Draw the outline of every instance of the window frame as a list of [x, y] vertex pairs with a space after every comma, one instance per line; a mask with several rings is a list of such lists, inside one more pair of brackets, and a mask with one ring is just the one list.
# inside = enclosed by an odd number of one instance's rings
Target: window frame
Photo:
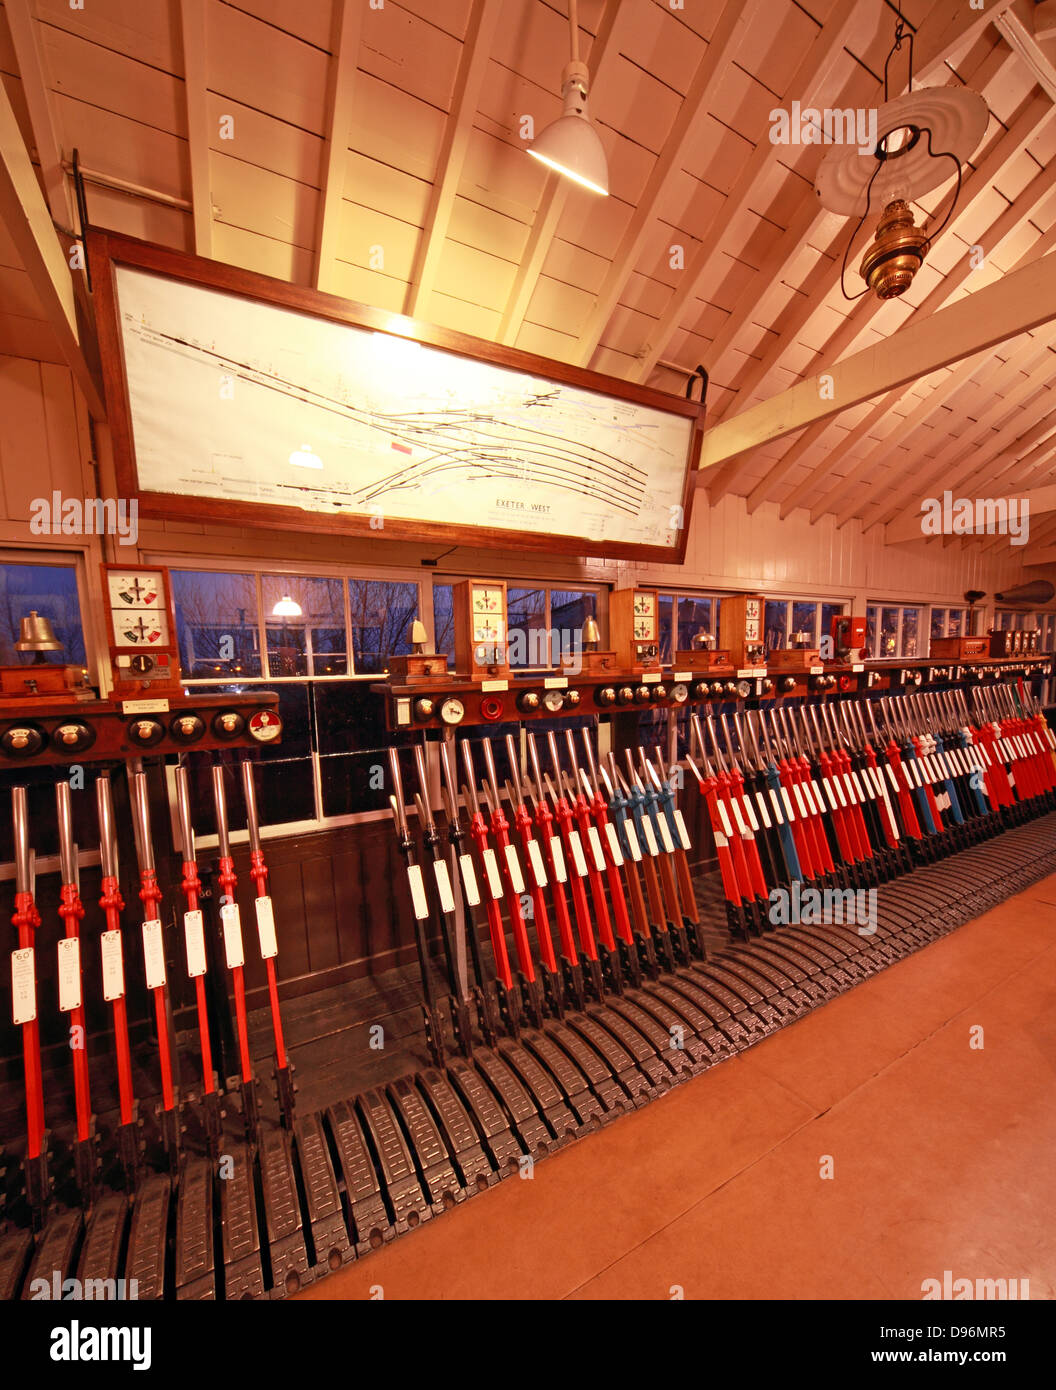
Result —
[[819, 648], [821, 639], [828, 634], [821, 632], [822, 608], [826, 606], [839, 609], [844, 615], [849, 604], [853, 604], [853, 599], [828, 595], [819, 597], [802, 595], [764, 594], [764, 632], [765, 630], [765, 604], [785, 604], [785, 623], [786, 641], [790, 640], [794, 631], [792, 611], [795, 604], [812, 604], [815, 610], [814, 617], [813, 639], [811, 649]]

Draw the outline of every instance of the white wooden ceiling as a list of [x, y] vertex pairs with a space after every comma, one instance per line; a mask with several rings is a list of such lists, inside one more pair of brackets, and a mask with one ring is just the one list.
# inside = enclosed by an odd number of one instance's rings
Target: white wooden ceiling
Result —
[[[1041, 75], [1010, 43], [1008, 33], [1035, 33], [1032, 0], [987, 0], [982, 11], [961, 0], [902, 0], [903, 15], [916, 29], [916, 83], [972, 87], [987, 98], [990, 127], [965, 174], [960, 204], [909, 291], [897, 301], [844, 300], [838, 282], [850, 224], [821, 210], [812, 186], [822, 147], [771, 145], [769, 111], [794, 100], [817, 107], [876, 106], [896, 15], [884, 0], [580, 0], [581, 47], [592, 68], [591, 110], [608, 152], [612, 196], [603, 200], [550, 175], [523, 152], [522, 117], [531, 115], [537, 130], [559, 113], [558, 85], [568, 51], [567, 0], [83, 0], [5, 0], [0, 6], [0, 73], [58, 228], [74, 226], [69, 160], [77, 148], [93, 223], [612, 374], [682, 391], [680, 368], [707, 366], [710, 423], [740, 412], [1056, 248], [1056, 39], [1040, 41]], [[712, 500], [729, 491], [762, 501], [877, 525], [914, 512], [928, 492], [995, 495], [1056, 481], [1056, 324], [1048, 325], [701, 475]], [[61, 361], [56, 339], [0, 224], [0, 353]], [[955, 186], [952, 177], [918, 208], [941, 222]], [[1031, 527], [1032, 547], [1056, 532], [1056, 519], [1038, 517]], [[855, 270], [872, 221], [849, 257], [848, 290], [861, 288]], [[904, 81], [904, 55], [895, 58], [895, 92]]]

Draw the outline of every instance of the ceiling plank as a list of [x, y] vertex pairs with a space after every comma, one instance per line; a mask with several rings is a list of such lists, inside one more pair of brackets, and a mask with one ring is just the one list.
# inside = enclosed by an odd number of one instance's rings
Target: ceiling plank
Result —
[[[1039, 381], [1032, 373], [1051, 350], [1049, 343], [1033, 354], [1035, 360], [1028, 373], [1007, 395], [993, 397], [990, 405], [961, 437], [950, 440], [933, 458], [915, 461], [904, 486], [896, 489], [885, 488], [884, 500], [874, 504], [862, 518], [863, 531], [874, 524], [885, 523], [888, 543], [913, 539], [920, 535], [920, 503], [906, 507], [907, 499], [933, 495], [935, 490], [959, 490], [963, 480], [978, 468], [982, 450], [991, 460], [1016, 441], [1027, 422], [1051, 414], [1054, 397], [1043, 389], [1039, 396]], [[995, 433], [993, 426], [1011, 410], [1017, 410], [1017, 415]], [[1019, 407], [1029, 401], [1028, 405], [1019, 414]]]
[[315, 289], [336, 292], [336, 271], [349, 136], [352, 126], [354, 89], [357, 78], [357, 64], [365, 6], [358, 0], [334, 0], [324, 123], [324, 137], [314, 278]]
[[4, 223], [43, 309], [43, 315], [55, 333], [62, 357], [73, 373], [94, 419], [106, 420], [102, 390], [89, 367], [81, 347], [75, 299], [74, 282], [62, 243], [57, 235], [5, 87], [0, 82], [0, 222]]
[[184, 87], [191, 179], [191, 196], [195, 250], [198, 255], [211, 258], [213, 254], [213, 204], [211, 190], [209, 120], [207, 100], [207, 62], [205, 0], [179, 0], [180, 25], [183, 53]]
[[716, 85], [725, 77], [726, 66], [752, 19], [753, 7], [742, 0], [728, 0], [679, 108], [674, 124], [652, 169], [645, 187], [614, 255], [601, 292], [587, 317], [570, 359], [578, 365], [588, 365], [631, 273], [635, 270], [657, 209], [672, 179], [680, 173], [683, 153], [694, 124], [706, 114], [714, 97]]
[[1033, 567], [1052, 564], [1056, 564], [1056, 546], [1049, 546], [1032, 554], [1028, 551], [1024, 557], [1023, 564], [1027, 567]]
[[1001, 280], [870, 347], [830, 367], [825, 384], [814, 376], [704, 433], [700, 469], [710, 468], [771, 440], [782, 437], [1015, 336], [1056, 318], [1056, 253], [1050, 253], [1033, 264], [1004, 276]]
[[502, 0], [474, 0], [456, 76], [452, 102], [446, 124], [435, 176], [405, 298], [404, 313], [411, 318], [428, 318], [427, 306], [433, 290], [462, 173], [479, 100], [503, 6]]
[[[525, 250], [518, 267], [499, 326], [497, 337], [502, 344], [515, 345], [536, 289], [541, 273], [564, 211], [571, 185], [567, 179], [550, 172], [546, 177]], [[629, 10], [617, 0], [608, 0], [587, 59], [590, 89], [594, 89], [603, 82], [620, 54], [620, 43], [613, 41], [621, 8], [626, 20]]]

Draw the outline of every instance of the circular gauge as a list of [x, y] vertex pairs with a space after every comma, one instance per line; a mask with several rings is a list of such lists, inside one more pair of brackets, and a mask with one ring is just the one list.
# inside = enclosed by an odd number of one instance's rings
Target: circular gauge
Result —
[[44, 747], [44, 738], [40, 730], [32, 726], [22, 725], [13, 725], [6, 730], [0, 738], [0, 746], [9, 757], [29, 757], [39, 752]]
[[282, 731], [282, 720], [277, 713], [266, 710], [257, 710], [250, 718], [247, 731], [256, 742], [269, 743], [278, 739]]
[[517, 705], [522, 712], [532, 712], [538, 709], [540, 704], [540, 695], [535, 691], [525, 691], [517, 696]]
[[414, 717], [419, 722], [425, 722], [432, 718], [435, 711], [435, 702], [432, 698], [426, 697], [421, 697], [415, 700], [413, 707]]
[[575, 689], [568, 689], [564, 694], [564, 704], [566, 707], [573, 708], [579, 705], [581, 699], [580, 692]]
[[245, 728], [245, 719], [238, 711], [222, 711], [216, 715], [212, 723], [213, 731], [217, 737], [222, 738], [234, 739], [242, 734]]
[[449, 697], [442, 701], [439, 711], [439, 717], [444, 724], [453, 725], [460, 723], [464, 717], [465, 711], [463, 702], [456, 697]]
[[205, 731], [204, 722], [195, 714], [186, 714], [171, 720], [170, 729], [171, 736], [179, 741], [188, 743], [193, 742], [202, 737]]
[[673, 702], [677, 704], [681, 704], [686, 702], [689, 696], [689, 689], [687, 683], [677, 682], [671, 687], [670, 696]]
[[131, 721], [128, 727], [129, 737], [136, 743], [142, 746], [149, 747], [161, 742], [165, 735], [165, 726], [155, 719], [140, 719]]
[[742, 699], [747, 698], [751, 695], [753, 690], [752, 683], [747, 680], [739, 680], [736, 685], [736, 693]]
[[553, 714], [559, 713], [564, 706], [566, 697], [565, 692], [559, 689], [552, 689], [546, 691], [543, 696], [542, 702], [546, 710]]
[[81, 722], [69, 722], [60, 725], [54, 730], [53, 741], [64, 748], [76, 751], [86, 749], [95, 741], [95, 731]]

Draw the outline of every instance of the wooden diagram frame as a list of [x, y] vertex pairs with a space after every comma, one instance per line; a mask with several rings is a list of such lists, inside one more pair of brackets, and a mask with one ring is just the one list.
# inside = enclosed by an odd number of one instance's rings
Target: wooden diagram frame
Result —
[[[332, 534], [360, 535], [398, 540], [680, 563], [684, 560], [704, 424], [704, 408], [701, 403], [356, 303], [338, 297], [107, 231], [92, 229], [87, 239], [101, 357], [118, 488], [122, 496], [137, 498], [142, 516]], [[410, 519], [386, 515], [383, 529], [372, 529], [370, 516], [314, 511], [270, 502], [146, 490], [140, 484], [116, 287], [115, 266], [127, 266], [341, 325], [392, 335], [459, 357], [507, 368], [681, 417], [691, 421], [681, 497], [681, 522], [674, 546], [622, 540], [593, 540], [536, 530]]]

